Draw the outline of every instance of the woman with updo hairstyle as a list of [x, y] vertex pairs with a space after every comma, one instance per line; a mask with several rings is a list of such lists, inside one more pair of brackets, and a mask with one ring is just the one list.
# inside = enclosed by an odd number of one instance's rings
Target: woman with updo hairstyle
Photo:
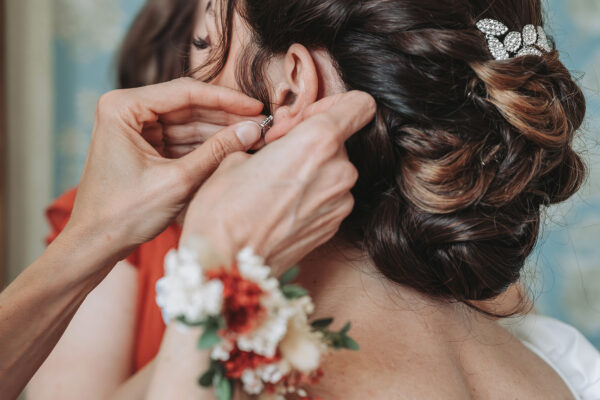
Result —
[[474, 27], [480, 17], [499, 19], [518, 32], [527, 24], [543, 26], [540, 1], [407, 1], [290, 1], [283, 3], [247, 0], [243, 14], [256, 35], [240, 65], [246, 66], [238, 75], [242, 89], [269, 104], [266, 68], [269, 60], [286, 52], [295, 43], [327, 52], [346, 90], [362, 90], [374, 96], [379, 108], [374, 124], [348, 141], [348, 152], [360, 175], [354, 192], [356, 203], [354, 214], [347, 221], [344, 231], [357, 248], [364, 249], [381, 273], [395, 283], [406, 285], [435, 298], [468, 303], [494, 298], [519, 279], [523, 264], [537, 242], [542, 208], [566, 200], [578, 190], [585, 176], [585, 165], [570, 145], [585, 115], [585, 98], [554, 50], [542, 57], [531, 56], [502, 61], [491, 59], [485, 36]]
[[[353, 336], [361, 346], [360, 352], [337, 353], [324, 361], [325, 375], [312, 394], [327, 399], [600, 399], [600, 354], [578, 331], [557, 321], [531, 313], [531, 305], [517, 289], [526, 260], [536, 244], [545, 209], [571, 197], [583, 183], [587, 168], [571, 145], [585, 115], [585, 99], [576, 82], [560, 60], [553, 43], [536, 42], [534, 52], [518, 53], [524, 42], [501, 58], [493, 47], [494, 37], [478, 29], [478, 22], [489, 18], [500, 22], [513, 32], [525, 32], [531, 24], [540, 37], [544, 27], [541, 0], [243, 0], [198, 0], [188, 64], [182, 66], [200, 80], [239, 90], [262, 101], [275, 122], [264, 138], [268, 146], [300, 122], [305, 111], [319, 99], [355, 89], [369, 93], [378, 105], [375, 120], [346, 143], [347, 152], [358, 173], [354, 209], [335, 238], [300, 261], [299, 283], [309, 291], [316, 304], [315, 318], [334, 316], [337, 324], [351, 319]], [[183, 360], [180, 368], [155, 368], [161, 372], [138, 380], [138, 385], [172, 386], [173, 398], [210, 398], [210, 394], [194, 386], [203, 366], [191, 370]], [[161, 348], [159, 354], [181, 356], [182, 350], [172, 343]], [[198, 352], [190, 348], [188, 357], [198, 357]]]

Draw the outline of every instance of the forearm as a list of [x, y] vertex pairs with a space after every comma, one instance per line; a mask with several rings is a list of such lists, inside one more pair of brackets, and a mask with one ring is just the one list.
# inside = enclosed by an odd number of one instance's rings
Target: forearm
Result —
[[148, 389], [147, 400], [174, 398], [178, 399], [211, 400], [215, 398], [213, 390], [202, 388], [198, 383], [199, 378], [209, 367], [209, 352], [198, 350], [196, 344], [201, 334], [201, 328], [190, 328], [178, 329], [172, 322], [165, 333], [158, 356], [155, 360], [154, 373]]
[[105, 277], [117, 260], [111, 258], [110, 241], [103, 237], [67, 230], [52, 243], [40, 258], [31, 265], [7, 288], [0, 295], [0, 392], [9, 399], [16, 398], [57, 343], [76, 311], [90, 291]]
[[147, 399], [148, 388], [154, 374], [156, 361], [152, 361], [121, 385], [118, 388], [107, 400], [134, 400], [136, 399], [143, 400]]

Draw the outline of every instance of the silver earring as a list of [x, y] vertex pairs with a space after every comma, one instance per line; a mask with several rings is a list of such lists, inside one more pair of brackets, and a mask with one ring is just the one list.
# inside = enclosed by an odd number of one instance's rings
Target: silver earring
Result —
[[274, 119], [275, 118], [271, 115], [270, 115], [260, 124], [259, 125], [261, 129], [261, 137], [264, 137], [266, 133], [271, 126]]

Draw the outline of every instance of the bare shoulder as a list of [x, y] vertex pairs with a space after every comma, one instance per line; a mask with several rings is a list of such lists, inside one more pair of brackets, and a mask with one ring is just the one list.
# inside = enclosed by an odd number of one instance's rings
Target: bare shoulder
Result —
[[424, 399], [441, 398], [451, 400], [463, 400], [471, 398], [466, 384], [457, 368], [453, 367], [448, 357], [432, 352], [419, 352], [409, 346], [400, 343], [396, 346], [380, 346], [376, 343], [363, 341], [360, 342], [362, 347], [360, 352], [341, 351], [331, 354], [325, 361], [323, 367], [325, 373], [314, 394], [324, 398], [335, 398], [352, 400], [367, 399], [402, 399], [413, 398]]
[[337, 352], [326, 360], [324, 366], [325, 375], [314, 393], [324, 398], [363, 399], [402, 399], [411, 398], [420, 399], [441, 398], [451, 400], [480, 399], [491, 400], [513, 398], [556, 400], [573, 399], [569, 389], [553, 369], [528, 349], [518, 339], [508, 340], [504, 334], [502, 340], [485, 342], [465, 340], [461, 343], [432, 343], [423, 347], [398, 340], [394, 345], [361, 340], [362, 351], [358, 352]]

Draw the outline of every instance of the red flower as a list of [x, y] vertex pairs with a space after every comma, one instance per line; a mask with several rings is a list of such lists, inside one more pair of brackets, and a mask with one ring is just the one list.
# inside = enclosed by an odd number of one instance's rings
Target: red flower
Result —
[[[324, 375], [322, 369], [317, 370], [309, 375], [296, 371], [295, 371], [287, 376], [284, 383], [287, 388], [297, 388], [305, 386], [310, 386], [318, 384], [323, 376]], [[323, 400], [319, 397], [313, 397], [307, 396], [299, 398], [302, 400]]]
[[222, 363], [225, 368], [227, 378], [240, 379], [245, 369], [255, 369], [262, 365], [272, 364], [281, 360], [281, 356], [277, 353], [274, 357], [269, 358], [252, 352], [246, 352], [239, 350], [236, 346], [230, 354], [229, 360], [222, 362]]
[[206, 272], [207, 279], [218, 279], [222, 281], [224, 288], [223, 294], [224, 302], [224, 314], [227, 324], [227, 331], [238, 334], [242, 334], [252, 330], [264, 312], [264, 310], [260, 303], [260, 298], [263, 293], [259, 285], [252, 281], [244, 279], [241, 275], [236, 265], [232, 269], [227, 269], [223, 267], [215, 270], [211, 270]]

